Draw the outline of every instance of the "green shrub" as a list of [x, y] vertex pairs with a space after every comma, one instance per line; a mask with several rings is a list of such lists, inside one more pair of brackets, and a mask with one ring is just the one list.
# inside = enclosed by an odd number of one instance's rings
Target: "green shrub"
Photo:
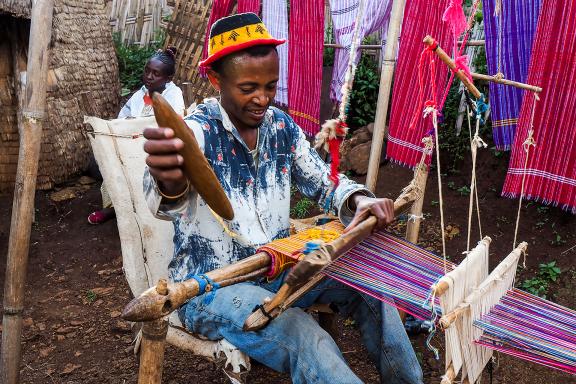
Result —
[[376, 107], [378, 96], [380, 76], [377, 63], [370, 56], [363, 55], [358, 65], [351, 94], [348, 122], [352, 129], [366, 125], [375, 120], [376, 111]]
[[543, 263], [539, 265], [539, 271], [536, 277], [529, 279], [525, 280], [521, 285], [521, 289], [538, 296], [545, 298], [548, 291], [549, 285], [552, 282], [556, 282], [561, 273], [561, 269], [556, 265], [556, 260], [548, 263]]
[[113, 37], [117, 59], [118, 59], [120, 81], [122, 88], [122, 95], [124, 96], [137, 89], [142, 85], [142, 76], [145, 65], [147, 61], [154, 53], [157, 50], [163, 46], [165, 38], [164, 32], [158, 31], [155, 35], [154, 41], [151, 45], [142, 47], [138, 45], [125, 44], [121, 41], [121, 37], [119, 33], [114, 33]]

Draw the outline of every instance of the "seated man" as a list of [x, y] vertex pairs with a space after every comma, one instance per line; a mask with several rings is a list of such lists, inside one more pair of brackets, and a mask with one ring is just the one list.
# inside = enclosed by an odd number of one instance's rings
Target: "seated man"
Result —
[[[271, 38], [256, 14], [241, 14], [219, 20], [213, 25], [210, 35], [210, 56], [201, 64], [208, 68], [209, 79], [220, 95], [220, 99], [206, 99], [186, 120], [230, 200], [235, 213], [234, 220], [225, 223], [217, 219], [206, 204], [189, 185], [182, 171], [183, 158], [176, 152], [185, 145], [167, 128], [147, 129], [145, 133], [148, 170], [145, 176], [144, 187], [149, 207], [157, 217], [172, 220], [175, 228], [175, 253], [169, 267], [170, 279], [180, 281], [238, 261], [254, 253], [259, 246], [289, 235], [290, 190], [293, 184], [305, 195], [314, 199], [323, 207], [330, 198], [330, 208], [345, 224], [354, 218], [354, 225], [369, 212], [377, 217], [380, 228], [393, 220], [393, 202], [388, 199], [377, 199], [364, 187], [342, 176], [332, 197], [328, 167], [310, 146], [301, 130], [287, 114], [272, 106], [279, 74], [279, 61], [275, 46], [284, 42]], [[275, 370], [290, 373], [294, 383], [361, 383], [360, 379], [350, 369], [333, 339], [303, 310], [295, 307], [286, 311], [263, 329], [255, 332], [242, 331], [243, 323], [255, 307], [267, 297], [272, 297], [282, 283], [282, 277], [271, 283], [265, 281], [244, 283], [222, 288], [192, 299], [179, 310], [180, 319], [190, 331], [214, 340], [225, 338], [251, 357]], [[305, 296], [297, 305], [304, 307], [316, 303], [328, 303], [343, 316], [353, 316], [360, 329], [363, 340], [385, 383], [422, 383], [422, 373], [396, 309], [330, 279], [326, 279]]]

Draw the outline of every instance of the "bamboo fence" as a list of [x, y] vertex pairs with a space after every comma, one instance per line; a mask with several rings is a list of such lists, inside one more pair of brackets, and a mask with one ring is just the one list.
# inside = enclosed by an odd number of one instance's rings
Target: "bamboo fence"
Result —
[[166, 0], [113, 0], [110, 13], [110, 22], [113, 32], [119, 34], [122, 42], [126, 44], [137, 44], [142, 46], [146, 46], [154, 42], [161, 34], [166, 27], [165, 19], [170, 15], [171, 11]]

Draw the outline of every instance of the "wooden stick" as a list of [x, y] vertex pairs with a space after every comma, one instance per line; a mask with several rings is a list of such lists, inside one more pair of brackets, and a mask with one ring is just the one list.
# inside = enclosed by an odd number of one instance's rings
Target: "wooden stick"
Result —
[[423, 175], [422, 190], [418, 199], [414, 203], [411, 208], [410, 212], [410, 216], [407, 223], [406, 234], [406, 239], [413, 243], [417, 243], [419, 235], [419, 231], [422, 218], [421, 219], [425, 192], [425, 187], [427, 183], [428, 171], [428, 167], [424, 164], [420, 164], [419, 167], [423, 167], [422, 174]]
[[480, 92], [474, 85], [466, 75], [462, 69], [457, 70], [456, 66], [454, 62], [430, 35], [425, 37], [423, 42], [427, 45], [431, 47], [435, 46], [434, 50], [440, 59], [453, 71], [455, 71], [455, 75], [459, 78], [469, 91], [473, 94], [475, 98], [480, 98], [481, 94]]
[[1, 370], [2, 384], [16, 384], [19, 380], [19, 368], [21, 357], [21, 345], [22, 313], [24, 305], [24, 290], [26, 279], [32, 218], [33, 218], [35, 189], [42, 138], [42, 122], [45, 112], [47, 81], [49, 62], [49, 46], [51, 39], [53, 7], [53, 0], [35, 1], [32, 7], [27, 69], [27, 82], [21, 120], [19, 118], [20, 145], [13, 204], [5, 278]]
[[384, 139], [386, 135], [386, 119], [388, 112], [391, 88], [396, 60], [397, 43], [404, 12], [406, 0], [394, 0], [392, 6], [390, 19], [382, 64], [380, 83], [371, 149], [367, 173], [366, 183], [366, 187], [372, 191], [375, 191], [381, 159], [382, 147]]
[[164, 319], [159, 319], [143, 323], [142, 332], [142, 336], [139, 371], [138, 378], [138, 384], [160, 384], [162, 376], [166, 337], [168, 330], [168, 321]]
[[[122, 318], [129, 321], [149, 321], [158, 319], [168, 315], [185, 303], [189, 299], [199, 294], [199, 286], [197, 281], [193, 279], [171, 284], [167, 284], [165, 280], [161, 279], [157, 286], [151, 288], [144, 292], [138, 297], [133, 299], [124, 309], [122, 314]], [[263, 276], [267, 272], [271, 262], [270, 256], [266, 252], [261, 252], [242, 260], [237, 263], [231, 264], [219, 269], [206, 273], [207, 276], [222, 287], [251, 279], [256, 277], [255, 271], [261, 271], [259, 276]], [[156, 287], [161, 285], [164, 287], [159, 291]]]
[[[375, 216], [371, 216], [356, 227], [323, 247], [306, 255], [291, 271], [285, 279], [284, 283], [274, 297], [246, 319], [243, 329], [247, 331], [253, 331], [265, 327], [271, 320], [279, 315], [324, 278], [319, 273], [324, 267], [348, 251], [371, 234], [377, 222]], [[394, 211], [396, 217], [418, 198], [420, 191], [419, 181], [423, 180], [420, 174], [416, 174], [413, 181], [394, 202]]]
[[484, 75], [485, 74], [472, 73], [472, 78], [476, 80], [481, 80], [493, 82], [501, 84], [508, 85], [518, 88], [527, 90], [538, 93], [542, 92], [543, 89], [540, 87], [510, 80], [504, 78], [500, 78], [496, 76]]

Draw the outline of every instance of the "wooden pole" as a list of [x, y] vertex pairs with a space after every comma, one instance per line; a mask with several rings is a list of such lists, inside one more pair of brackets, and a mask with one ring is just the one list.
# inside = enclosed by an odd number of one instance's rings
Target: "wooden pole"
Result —
[[142, 339], [140, 357], [140, 362], [138, 378], [138, 384], [160, 384], [162, 376], [166, 337], [168, 329], [168, 321], [164, 319], [159, 319], [143, 323], [142, 332]]
[[508, 85], [518, 88], [527, 90], [538, 93], [542, 92], [542, 88], [536, 86], [518, 82], [495, 76], [485, 75], [484, 74], [472, 73], [472, 78], [475, 80], [481, 80], [493, 82], [501, 84]]
[[401, 27], [406, 0], [394, 0], [393, 2], [382, 64], [380, 84], [371, 149], [367, 174], [366, 185], [371, 191], [375, 190], [381, 158], [382, 147], [386, 132], [386, 123], [395, 63], [399, 32]]
[[2, 341], [1, 375], [3, 384], [17, 384], [19, 380], [19, 369], [21, 357], [21, 340], [22, 316], [30, 237], [37, 175], [42, 135], [42, 122], [45, 111], [47, 79], [49, 60], [49, 46], [51, 38], [53, 7], [53, 0], [34, 1], [32, 7], [27, 69], [27, 80], [20, 127], [20, 143], [9, 240], [4, 293], [4, 307]]
[[417, 200], [413, 204], [410, 211], [410, 215], [408, 219], [406, 231], [406, 239], [413, 243], [417, 243], [419, 235], [419, 231], [422, 218], [422, 209], [424, 200], [425, 192], [425, 188], [427, 183], [428, 173], [428, 167], [424, 164], [420, 164], [419, 167], [423, 167], [421, 171], [423, 181], [421, 187], [422, 189]]
[[428, 35], [424, 38], [423, 42], [427, 45], [433, 48], [438, 57], [453, 71], [455, 71], [455, 75], [459, 78], [469, 91], [473, 94], [475, 98], [480, 98], [481, 94], [480, 92], [474, 85], [466, 75], [462, 69], [457, 70], [456, 64], [450, 57], [438, 44], [432, 37]]

